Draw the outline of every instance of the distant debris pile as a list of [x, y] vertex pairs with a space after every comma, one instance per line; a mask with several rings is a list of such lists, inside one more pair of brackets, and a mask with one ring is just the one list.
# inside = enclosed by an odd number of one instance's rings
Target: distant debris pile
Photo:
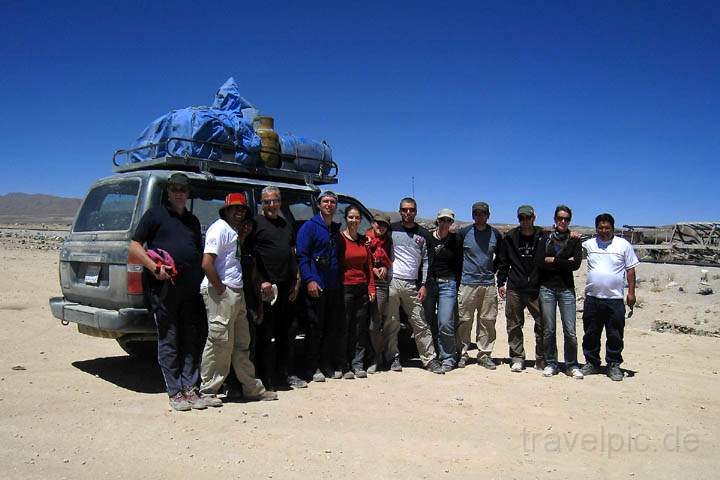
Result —
[[65, 240], [67, 233], [56, 231], [52, 231], [41, 228], [25, 228], [21, 226], [0, 226], [0, 243], [3, 247], [15, 249], [52, 250], [59, 250]]
[[720, 266], [720, 222], [682, 222], [670, 227], [658, 227], [623, 225], [623, 234], [633, 245], [640, 259], [645, 262], [668, 263], [714, 266]]

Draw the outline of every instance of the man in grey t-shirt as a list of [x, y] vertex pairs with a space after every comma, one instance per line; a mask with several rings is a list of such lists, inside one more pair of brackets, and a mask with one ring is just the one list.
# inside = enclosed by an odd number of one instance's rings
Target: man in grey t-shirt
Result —
[[457, 342], [460, 356], [457, 367], [462, 369], [468, 362], [468, 349], [474, 319], [477, 313], [477, 332], [476, 341], [478, 349], [477, 361], [479, 365], [491, 370], [497, 367], [490, 357], [496, 337], [495, 325], [498, 309], [498, 295], [495, 277], [498, 264], [498, 255], [502, 241], [502, 234], [496, 229], [487, 224], [490, 214], [489, 204], [482, 202], [475, 202], [472, 207], [473, 225], [465, 227], [458, 232], [458, 241], [463, 253], [463, 264], [461, 280], [458, 295], [459, 323], [457, 331]]

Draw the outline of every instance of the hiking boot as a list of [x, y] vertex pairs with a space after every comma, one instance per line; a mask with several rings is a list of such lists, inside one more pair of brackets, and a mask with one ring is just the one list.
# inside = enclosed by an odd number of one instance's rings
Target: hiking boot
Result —
[[431, 359], [425, 367], [426, 370], [433, 373], [438, 374], [444, 374], [443, 366], [436, 360], [438, 359]]
[[355, 375], [352, 371], [348, 371], [343, 374], [342, 373], [342, 378], [345, 379], [355, 379]]
[[293, 388], [307, 388], [308, 385], [306, 381], [295, 375], [291, 375], [287, 377], [286, 381], [289, 386]]
[[622, 381], [624, 377], [624, 374], [620, 368], [619, 363], [612, 363], [608, 365], [607, 375], [611, 380], [616, 381]]
[[534, 366], [535, 369], [541, 371], [543, 371], [547, 365], [546, 361], [543, 359], [536, 359]]
[[584, 376], [593, 375], [601, 373], [601, 370], [599, 365], [595, 365], [589, 362], [588, 362], [581, 368], [581, 372]]
[[178, 392], [176, 395], [169, 397], [169, 403], [172, 408], [177, 411], [187, 411], [191, 410], [192, 406], [186, 399], [182, 392]]
[[578, 366], [573, 366], [570, 370], [570, 376], [574, 379], [575, 379], [579, 380], [584, 378], [584, 375], [581, 370]]
[[278, 400], [278, 394], [273, 391], [267, 391], [267, 390], [262, 393], [257, 395], [245, 395], [243, 398], [247, 401], [271, 401]]
[[325, 382], [326, 378], [322, 371], [318, 368], [312, 376], [312, 381], [315, 382]]
[[367, 378], [367, 373], [365, 370], [361, 369], [356, 369], [354, 372], [355, 377], [358, 378]]
[[466, 366], [469, 362], [469, 357], [464, 355], [460, 357], [457, 363], [456, 368], [465, 368]]
[[341, 371], [337, 370], [336, 369], [333, 373], [331, 378], [334, 379], [341, 379], [343, 378], [343, 374]]
[[454, 366], [451, 364], [447, 364], [443, 363], [442, 366], [443, 373], [448, 373], [454, 369]]
[[401, 372], [402, 370], [402, 366], [399, 357], [395, 357], [392, 362], [390, 368], [391, 371], [397, 372]]
[[513, 362], [510, 368], [511, 372], [519, 373], [522, 372], [523, 368], [523, 363], [520, 361], [516, 361], [514, 362]]
[[214, 394], [200, 394], [200, 398], [203, 403], [208, 407], [221, 407], [223, 404], [222, 400]]
[[487, 355], [483, 355], [482, 357], [478, 359], [477, 363], [481, 366], [487, 369], [491, 370], [495, 370], [496, 366], [492, 359]]
[[554, 376], [557, 372], [557, 370], [555, 366], [551, 365], [547, 365], [544, 369], [543, 372], [543, 376], [546, 377], [550, 377]]
[[190, 405], [192, 409], [196, 409], [200, 410], [208, 407], [198, 394], [196, 389], [192, 389], [184, 393], [185, 399]]

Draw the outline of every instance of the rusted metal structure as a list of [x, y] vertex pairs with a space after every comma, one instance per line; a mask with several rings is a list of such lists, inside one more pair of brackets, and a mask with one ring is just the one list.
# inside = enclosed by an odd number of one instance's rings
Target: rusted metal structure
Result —
[[646, 262], [688, 264], [706, 266], [720, 266], [720, 222], [680, 222], [671, 227], [657, 227], [626, 225], [623, 226], [622, 236], [628, 239], [633, 245], [640, 258]]

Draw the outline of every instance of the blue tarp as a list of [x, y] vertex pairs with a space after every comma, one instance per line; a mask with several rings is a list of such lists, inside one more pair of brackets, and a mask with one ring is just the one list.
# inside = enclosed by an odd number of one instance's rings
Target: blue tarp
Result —
[[293, 157], [294, 168], [300, 171], [306, 172], [328, 174], [329, 172], [328, 164], [319, 162], [322, 160], [328, 161], [332, 160], [332, 152], [330, 147], [325, 141], [321, 142], [306, 138], [289, 135], [280, 135], [281, 154], [289, 160]]
[[[167, 155], [176, 156], [189, 156], [214, 160], [228, 160], [223, 157], [223, 148], [185, 141], [168, 140], [174, 137], [205, 142], [211, 142], [231, 146], [235, 148], [234, 161], [245, 165], [254, 166], [261, 164], [259, 153], [261, 145], [260, 137], [255, 133], [252, 123], [253, 118], [243, 118], [243, 110], [256, 112], [253, 105], [240, 95], [236, 82], [231, 76], [217, 91], [212, 106], [190, 107], [171, 111], [152, 122], [142, 133], [131, 148], [152, 145], [152, 148], [142, 149], [132, 153], [130, 162], [138, 162]], [[332, 161], [332, 153], [328, 143], [290, 135], [280, 135], [281, 152], [284, 157], [283, 167], [305, 172], [329, 174], [328, 164], [323, 164], [321, 160]]]
[[173, 137], [230, 145], [236, 148], [235, 161], [248, 165], [257, 165], [259, 161], [260, 138], [255, 133], [251, 122], [243, 118], [242, 109], [253, 107], [250, 103], [240, 95], [236, 81], [231, 77], [217, 91], [213, 105], [209, 107], [190, 107], [172, 111], [158, 118], [149, 125], [135, 142], [131, 148], [154, 144], [156, 147], [140, 150], [132, 153], [131, 162], [137, 162], [166, 155], [189, 156], [221, 161], [223, 152], [221, 148], [189, 142], [167, 140]]

